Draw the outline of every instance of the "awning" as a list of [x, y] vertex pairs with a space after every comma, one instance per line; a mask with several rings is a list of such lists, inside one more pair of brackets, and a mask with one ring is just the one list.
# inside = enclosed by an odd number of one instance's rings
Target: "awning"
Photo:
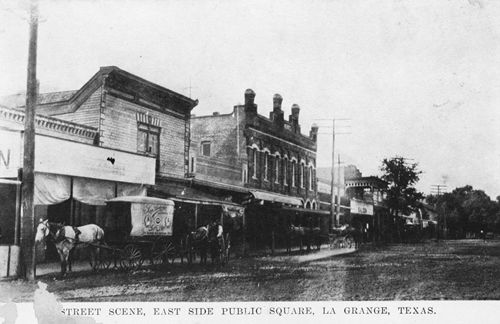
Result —
[[224, 206], [228, 206], [243, 207], [240, 205], [232, 202], [226, 201], [215, 200], [207, 199], [184, 198], [178, 197], [171, 197], [167, 199], [169, 199], [175, 201], [187, 203], [197, 204], [204, 205], [211, 205]]
[[321, 216], [328, 217], [331, 215], [330, 212], [331, 211], [321, 210], [307, 209], [303, 208], [299, 208], [283, 207], [282, 210], [295, 213], [304, 214], [314, 216]]
[[252, 194], [254, 198], [258, 200], [262, 200], [272, 202], [276, 202], [297, 206], [302, 206], [303, 204], [303, 200], [297, 197], [287, 196], [275, 193], [266, 192], [260, 191], [250, 190], [251, 195]]

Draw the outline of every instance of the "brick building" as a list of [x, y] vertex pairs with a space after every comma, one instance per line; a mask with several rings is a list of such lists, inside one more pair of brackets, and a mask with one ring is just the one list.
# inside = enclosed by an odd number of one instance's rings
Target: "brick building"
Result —
[[259, 114], [255, 102], [255, 93], [249, 88], [245, 93], [245, 104], [234, 106], [232, 113], [191, 117], [191, 142], [190, 173], [192, 178], [190, 190], [222, 199], [245, 204], [249, 230], [255, 234], [251, 239], [258, 241], [258, 235], [264, 235], [263, 240], [270, 238], [266, 231], [271, 228], [283, 232], [285, 227], [292, 222], [296, 224], [306, 222], [300, 215], [305, 210], [313, 211], [319, 208], [317, 196], [316, 171], [317, 127], [313, 126], [308, 135], [302, 135], [299, 120], [300, 107], [295, 104], [291, 107], [291, 113], [286, 121], [281, 105], [283, 98], [277, 93], [273, 98], [273, 108], [268, 117]]

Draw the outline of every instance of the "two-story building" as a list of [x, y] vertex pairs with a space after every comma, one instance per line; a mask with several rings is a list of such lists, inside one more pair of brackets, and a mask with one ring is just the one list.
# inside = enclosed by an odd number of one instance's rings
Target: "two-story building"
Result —
[[[75, 225], [95, 223], [105, 226], [104, 204], [106, 200], [117, 196], [134, 194], [145, 195], [151, 192], [163, 192], [184, 185], [188, 169], [190, 120], [191, 110], [197, 105], [196, 101], [113, 66], [102, 68], [78, 90], [39, 94], [36, 111], [35, 192], [36, 218], [47, 218], [52, 221]], [[0, 170], [0, 194], [13, 203], [1, 210], [3, 233], [17, 233], [19, 224], [13, 214], [19, 215], [19, 197], [12, 193], [18, 191], [21, 178], [17, 173], [21, 166], [22, 135], [24, 116], [24, 95], [15, 95], [2, 99], [0, 110], [0, 127], [5, 134], [0, 142], [1, 165]], [[7, 244], [11, 244], [16, 241], [16, 235], [1, 235]]]
[[[196, 116], [191, 118], [191, 130], [192, 154], [190, 159], [191, 191], [199, 194], [244, 204], [246, 208], [248, 230], [253, 233], [250, 239], [256, 241], [269, 239], [269, 229], [278, 227], [283, 230], [291, 222], [304, 222], [298, 213], [305, 210], [313, 211], [318, 209], [316, 178], [316, 147], [318, 127], [313, 126], [307, 136], [302, 134], [299, 122], [300, 106], [293, 104], [287, 121], [282, 106], [282, 97], [277, 93], [273, 98], [273, 108], [268, 117], [258, 114], [254, 91], [248, 89], [245, 93], [245, 104], [234, 106], [232, 113], [225, 114], [214, 113], [208, 116]], [[283, 213], [283, 217], [276, 216]]]

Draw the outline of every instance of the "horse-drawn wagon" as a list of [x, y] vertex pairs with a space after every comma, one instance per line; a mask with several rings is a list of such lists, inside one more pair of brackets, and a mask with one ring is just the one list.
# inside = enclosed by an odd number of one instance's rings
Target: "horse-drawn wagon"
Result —
[[106, 269], [112, 265], [127, 270], [135, 270], [141, 267], [146, 259], [152, 264], [165, 264], [172, 263], [178, 252], [173, 233], [174, 204], [172, 200], [141, 196], [125, 196], [115, 198], [107, 201], [108, 209], [106, 224], [104, 230], [106, 244], [99, 246], [100, 250], [97, 263], [95, 267], [99, 269]]

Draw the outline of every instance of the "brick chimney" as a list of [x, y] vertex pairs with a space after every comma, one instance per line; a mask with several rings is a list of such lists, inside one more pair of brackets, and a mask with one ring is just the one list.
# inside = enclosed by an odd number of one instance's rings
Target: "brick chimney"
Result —
[[318, 125], [316, 124], [312, 124], [309, 136], [312, 141], [317, 142], [318, 129]]
[[292, 127], [292, 131], [295, 133], [300, 133], [299, 117], [300, 109], [299, 105], [295, 104], [293, 104], [291, 108], [291, 115], [289, 115], [289, 121]]
[[257, 113], [257, 106], [254, 102], [255, 96], [256, 96], [255, 92], [251, 89], [247, 89], [245, 92], [244, 97], [245, 95], [245, 112], [248, 113]]
[[280, 127], [283, 127], [284, 123], [284, 113], [281, 109], [281, 105], [283, 100], [282, 96], [279, 94], [275, 94], [273, 97], [273, 110], [270, 114], [270, 119], [276, 124]]

